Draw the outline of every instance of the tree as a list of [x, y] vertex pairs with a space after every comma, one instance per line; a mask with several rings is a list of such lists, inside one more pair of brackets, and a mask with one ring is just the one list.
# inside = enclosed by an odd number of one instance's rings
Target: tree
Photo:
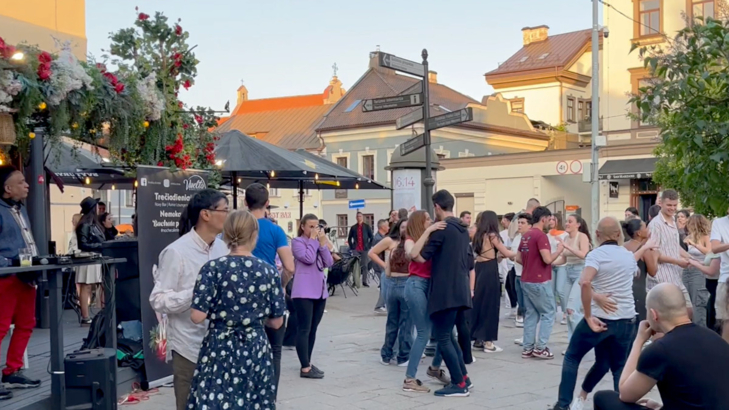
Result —
[[644, 64], [652, 73], [653, 79], [629, 100], [638, 107], [638, 118], [660, 128], [661, 145], [655, 150], [658, 157], [654, 179], [664, 187], [676, 189], [680, 193], [682, 203], [707, 216], [725, 215], [729, 206], [729, 112], [729, 22], [708, 18], [705, 22], [699, 19], [678, 32], [673, 40], [665, 50], [653, 46], [641, 48], [640, 55], [644, 60]]

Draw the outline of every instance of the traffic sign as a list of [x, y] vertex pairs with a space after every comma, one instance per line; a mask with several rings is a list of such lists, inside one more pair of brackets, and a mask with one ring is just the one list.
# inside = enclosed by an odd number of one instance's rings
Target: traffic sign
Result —
[[399, 130], [421, 121], [423, 118], [423, 109], [419, 109], [411, 112], [397, 119], [396, 120], [396, 129]]
[[380, 52], [379, 55], [379, 66], [388, 68], [421, 77], [425, 77], [425, 67], [424, 65], [389, 54]]
[[407, 155], [427, 145], [429, 141], [426, 141], [426, 134], [420, 134], [406, 141], [400, 145], [400, 152], [401, 156]]
[[399, 95], [397, 96], [364, 100], [362, 107], [363, 112], [377, 111], [384, 110], [417, 106], [423, 105], [423, 93], [417, 93], [415, 94]]
[[361, 200], [350, 200], [349, 203], [349, 209], [363, 209], [365, 206], [365, 200], [363, 199], [359, 199]]
[[473, 111], [471, 107], [429, 118], [426, 126], [428, 130], [432, 130], [449, 126], [473, 120]]

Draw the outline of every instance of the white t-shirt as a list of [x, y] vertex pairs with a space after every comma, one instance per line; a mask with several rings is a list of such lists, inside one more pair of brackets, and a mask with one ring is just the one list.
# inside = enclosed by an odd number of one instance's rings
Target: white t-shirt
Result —
[[[515, 251], [515, 249], [513, 249], [511, 245], [515, 245], [514, 248], [517, 248], [521, 241], [522, 236], [521, 233], [517, 233], [513, 240], [510, 242], [509, 249], [513, 251]], [[512, 262], [515, 270], [515, 273], [517, 277], [521, 277], [522, 275], [523, 270], [523, 266], [520, 264], [516, 262]]]
[[638, 268], [634, 255], [622, 246], [614, 245], [603, 245], [589, 252], [585, 260], [585, 266], [595, 268], [598, 272], [592, 281], [594, 292], [602, 294], [610, 294], [617, 305], [617, 311], [609, 314], [600, 309], [593, 300], [592, 305], [592, 315], [599, 318], [611, 320], [622, 319], [633, 319], [636, 315], [633, 288], [633, 277]]
[[[725, 244], [729, 243], [729, 216], [719, 218], [715, 219], [712, 223], [710, 238], [710, 240], [717, 240]], [[719, 281], [724, 283], [729, 282], [729, 251], [720, 254], [721, 261]]]
[[[512, 242], [508, 235], [508, 230], [501, 230], [500, 234], [502, 241], [507, 248], [511, 249], [511, 246]], [[514, 262], [507, 258], [506, 258], [501, 262], [505, 261], [506, 265], [506, 272], [508, 273], [514, 265]]]

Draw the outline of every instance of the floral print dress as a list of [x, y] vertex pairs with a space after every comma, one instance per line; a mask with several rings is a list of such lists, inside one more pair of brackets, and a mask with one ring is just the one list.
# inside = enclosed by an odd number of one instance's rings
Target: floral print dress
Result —
[[264, 330], [265, 320], [270, 317], [280, 317], [284, 315], [285, 305], [280, 279], [274, 267], [256, 257], [226, 256], [209, 262], [201, 268], [193, 294], [192, 308], [208, 313], [209, 324], [207, 333], [202, 345], [188, 400], [188, 408], [199, 410], [228, 409], [253, 409], [258, 410], [275, 409], [275, 390], [272, 351]]

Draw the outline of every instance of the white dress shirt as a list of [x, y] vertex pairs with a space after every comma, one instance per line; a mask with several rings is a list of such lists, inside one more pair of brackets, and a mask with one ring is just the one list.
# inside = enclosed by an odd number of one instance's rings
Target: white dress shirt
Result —
[[203, 339], [206, 333], [208, 321], [195, 325], [191, 319], [191, 305], [194, 287], [201, 267], [209, 261], [227, 255], [229, 250], [223, 241], [216, 238], [211, 247], [195, 232], [194, 227], [190, 232], [184, 235], [168, 246], [160, 253], [158, 267], [154, 275], [155, 284], [149, 299], [152, 307], [156, 312], [167, 315], [168, 319], [167, 340], [167, 352], [166, 361], [170, 361], [172, 357], [171, 352], [173, 351], [196, 364]]

